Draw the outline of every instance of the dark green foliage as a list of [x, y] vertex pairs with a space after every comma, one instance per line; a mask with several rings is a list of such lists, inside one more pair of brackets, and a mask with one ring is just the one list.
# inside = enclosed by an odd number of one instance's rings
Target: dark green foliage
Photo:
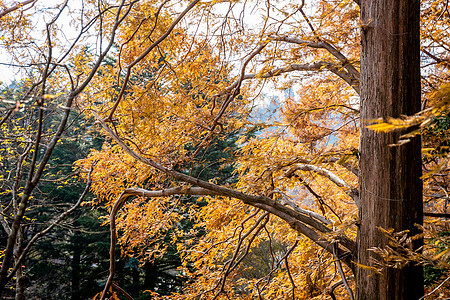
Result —
[[[236, 144], [237, 138], [235, 134], [231, 134], [226, 136], [220, 136], [214, 139], [210, 144], [210, 145], [203, 150], [199, 152], [190, 171], [194, 177], [205, 180], [213, 178], [219, 184], [234, 183], [236, 180], [233, 175], [234, 166], [233, 161], [233, 156], [236, 149]], [[230, 162], [221, 168], [217, 167], [222, 164], [224, 161]]]
[[432, 119], [431, 125], [426, 128], [423, 133], [424, 143], [426, 147], [431, 147], [435, 148], [431, 154], [435, 156], [443, 156], [447, 155], [450, 151], [450, 114], [446, 114]]
[[425, 265], [424, 268], [424, 283], [426, 287], [430, 286], [439, 281], [442, 276], [445, 272], [445, 270], [444, 269], [440, 269], [434, 266], [430, 265]]
[[[448, 273], [450, 260], [445, 258], [443, 261], [437, 261], [438, 265], [424, 265], [424, 282], [425, 286], [430, 286], [436, 283], [438, 283], [441, 278], [444, 274]], [[443, 253], [441, 252], [448, 251], [450, 245], [446, 238], [450, 236], [450, 231], [443, 231], [438, 233], [439, 237], [442, 237], [443, 239], [440, 238], [436, 246], [437, 250], [436, 256]], [[436, 239], [431, 239], [430, 242], [434, 244], [436, 241]]]

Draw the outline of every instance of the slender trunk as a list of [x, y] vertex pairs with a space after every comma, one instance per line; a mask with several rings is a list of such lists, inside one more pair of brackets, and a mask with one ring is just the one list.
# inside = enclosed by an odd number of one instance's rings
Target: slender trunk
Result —
[[[361, 224], [357, 240], [358, 251], [357, 255], [359, 265], [373, 266], [371, 259], [381, 259], [368, 249], [375, 247], [385, 248], [388, 244], [386, 236], [380, 231], [379, 227], [397, 231], [410, 230], [412, 235], [418, 232], [414, 224], [421, 224], [423, 220], [421, 169], [421, 143], [419, 137], [414, 138], [408, 143], [398, 146], [393, 146], [403, 132], [377, 133], [366, 128], [367, 122], [378, 118], [397, 117], [414, 114], [420, 110], [420, 94], [419, 18], [420, 0], [361, 0], [362, 37], [361, 70], [361, 130], [360, 189], [361, 197], [360, 220]], [[423, 293], [423, 271], [421, 267], [410, 264], [403, 269], [385, 268], [380, 275], [375, 275], [369, 268], [357, 268], [357, 299], [419, 299]], [[417, 249], [422, 242], [418, 240], [413, 242], [412, 248]]]
[[[80, 300], [80, 279], [81, 263], [81, 259], [82, 245], [80, 244], [81, 234], [76, 230], [72, 238], [72, 245], [73, 255], [71, 263], [72, 270], [71, 271], [71, 300]], [[74, 226], [78, 226], [78, 222], [74, 221]]]
[[[15, 300], [24, 300], [25, 298], [25, 282], [26, 278], [23, 272], [23, 268], [20, 264], [15, 274], [16, 279], [15, 286]], [[14, 257], [17, 258], [20, 256], [21, 248], [22, 250], [23, 240], [23, 235], [22, 228], [20, 228], [18, 233], [17, 236], [17, 244], [14, 249]]]
[[15, 300], [25, 300], [25, 283], [26, 277], [24, 276], [22, 267], [21, 266], [17, 268], [16, 275], [16, 279]]
[[[25, 281], [26, 277], [23, 273], [23, 269], [21, 265], [17, 268], [16, 275], [16, 286], [15, 291], [16, 295], [15, 296], [15, 300], [24, 300], [25, 298]], [[19, 230], [18, 237], [17, 239], [18, 243], [15, 249], [14, 250], [15, 257], [19, 257], [19, 252], [22, 247], [23, 241], [23, 234], [22, 230]]]

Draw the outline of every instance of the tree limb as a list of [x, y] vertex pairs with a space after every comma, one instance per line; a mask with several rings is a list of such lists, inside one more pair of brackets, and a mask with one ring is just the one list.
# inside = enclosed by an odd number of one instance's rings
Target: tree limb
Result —
[[106, 295], [109, 289], [113, 283], [113, 278], [115, 274], [115, 259], [116, 237], [116, 226], [115, 222], [116, 216], [118, 212], [124, 204], [126, 200], [133, 196], [152, 197], [162, 197], [167, 196], [184, 194], [189, 195], [209, 195], [214, 194], [214, 192], [200, 187], [176, 187], [172, 188], [154, 191], [147, 190], [139, 188], [129, 188], [124, 190], [119, 196], [115, 202], [111, 211], [110, 216], [110, 267], [108, 279], [106, 283], [100, 299], [105, 300]]
[[25, 257], [28, 253], [32, 246], [36, 243], [38, 239], [45, 235], [49, 232], [57, 225], [62, 221], [76, 209], [79, 207], [86, 196], [90, 188], [92, 182], [91, 178], [91, 174], [93, 170], [93, 165], [88, 174], [86, 186], [79, 198], [77, 202], [69, 209], [58, 216], [55, 221], [50, 224], [47, 228], [41, 231], [35, 235], [33, 237], [24, 249], [15, 263], [15, 265], [8, 275], [7, 280], [11, 280], [19, 266], [21, 265]]
[[[131, 150], [102, 119], [96, 116], [97, 119], [110, 137], [112, 137], [117, 144], [122, 147], [123, 151], [139, 161], [156, 169], [173, 178], [202, 188], [210, 191], [210, 193], [226, 196], [241, 200], [244, 203], [259, 208], [276, 215], [288, 222], [293, 228], [309, 237], [319, 245], [331, 253], [334, 250], [329, 245], [327, 241], [323, 240], [313, 229], [309, 228], [306, 224], [323, 233], [329, 233], [333, 231], [311, 216], [302, 214], [266, 196], [259, 196], [246, 194], [236, 190], [218, 185], [195, 178], [166, 167], [149, 158], [144, 157]], [[120, 207], [123, 200], [134, 194], [124, 191], [116, 202], [111, 213], [111, 218], [115, 218], [115, 210], [116, 206]], [[345, 237], [341, 237], [339, 242], [352, 252], [355, 246], [353, 241]], [[115, 239], [110, 241], [115, 244]], [[352, 262], [348, 261], [349, 265]]]
[[450, 219], [450, 213], [438, 213], [428, 212], [424, 212], [424, 216], [439, 218], [446, 218]]
[[35, 4], [34, 3], [38, 0], [26, 0], [2, 11], [0, 13], [0, 18], [1, 18], [10, 13], [22, 7], [31, 3]]
[[[339, 256], [336, 253], [336, 251], [334, 251], [333, 254], [334, 257], [336, 262], [337, 267], [343, 283], [348, 292], [350, 299], [350, 300], [354, 300], [353, 292], [349, 285], [345, 276], [345, 274], [342, 267]], [[337, 249], [337, 245], [335, 243], [335, 250]]]
[[289, 178], [292, 177], [295, 172], [299, 170], [304, 171], [312, 171], [318, 174], [327, 178], [338, 186], [346, 189], [345, 193], [346, 192], [354, 201], [358, 208], [359, 206], [359, 193], [357, 189], [353, 188], [346, 182], [340, 178], [332, 172], [324, 168], [319, 167], [315, 165], [305, 164], [298, 164], [292, 168], [285, 173], [285, 177]]
[[[63, 115], [56, 131], [53, 137], [48, 145], [37, 166], [37, 154], [40, 152], [38, 147], [40, 143], [43, 114], [43, 104], [46, 82], [52, 57], [52, 49], [50, 27], [60, 16], [67, 5], [68, 0], [66, 1], [54, 18], [46, 25], [47, 31], [48, 56], [45, 69], [43, 73], [41, 82], [42, 86], [41, 90], [41, 94], [38, 100], [39, 112], [39, 116], [38, 129], [36, 135], [35, 148], [34, 156], [30, 165], [29, 174], [21, 199], [20, 204], [11, 227], [11, 234], [8, 235], [7, 244], [4, 251], [3, 261], [0, 270], [0, 299], [8, 281], [8, 271], [13, 258], [13, 250], [16, 243], [16, 239], [31, 195], [38, 183], [50, 159], [54, 149], [66, 128], [72, 105], [75, 98], [81, 93], [91, 80], [96, 73], [106, 55], [109, 51], [113, 44], [117, 28], [124, 19], [127, 13], [120, 18], [120, 14], [125, 4], [125, 0], [122, 0], [118, 10], [109, 43], [104, 52], [98, 58], [84, 82], [76, 89], [71, 92], [67, 97]], [[129, 12], [132, 6], [130, 5], [127, 12]]]
[[[358, 95], [359, 93], [359, 81], [354, 78], [352, 74], [345, 70], [341, 66], [325, 61], [319, 61], [315, 62], [302, 64], [292, 64], [285, 67], [275, 68], [264, 73], [260, 74], [246, 74], [239, 79], [245, 80], [257, 78], [262, 78], [262, 79], [274, 77], [279, 76], [283, 74], [292, 72], [297, 71], [320, 71], [326, 69], [337, 75], [353, 88]], [[230, 92], [232, 90], [238, 85], [239, 81], [235, 81], [235, 82], [225, 89], [220, 93], [215, 96], [220, 96]]]

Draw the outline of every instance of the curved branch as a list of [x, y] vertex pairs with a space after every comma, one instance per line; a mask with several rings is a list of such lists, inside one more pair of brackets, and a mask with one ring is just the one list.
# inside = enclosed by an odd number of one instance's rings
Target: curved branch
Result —
[[327, 178], [334, 183], [339, 187], [346, 189], [346, 192], [354, 201], [358, 208], [359, 206], [359, 193], [357, 189], [353, 188], [346, 182], [332, 172], [324, 168], [319, 167], [315, 165], [305, 164], [298, 164], [292, 168], [285, 173], [285, 176], [288, 178], [292, 177], [296, 171], [300, 170], [303, 171], [312, 171], [322, 176]]
[[338, 76], [354, 89], [357, 94], [361, 93], [360, 92], [359, 83], [359, 79], [355, 79], [354, 76], [340, 66], [326, 61], [319, 61], [315, 62], [302, 64], [292, 64], [285, 67], [275, 68], [264, 73], [260, 74], [246, 74], [229, 86], [216, 96], [221, 96], [225, 94], [229, 93], [243, 80], [258, 78], [262, 78], [262, 79], [274, 77], [287, 73], [298, 71], [322, 71], [324, 68]]
[[271, 192], [273, 193], [277, 193], [281, 195], [284, 203], [292, 208], [297, 211], [306, 215], [308, 215], [317, 219], [321, 221], [325, 224], [328, 225], [332, 224], [332, 222], [323, 216], [322, 216], [315, 212], [300, 208], [297, 204], [293, 202], [289, 196], [282, 192], [278, 190], [275, 190]]
[[270, 36], [273, 40], [278, 41], [282, 41], [295, 44], [307, 46], [312, 48], [323, 49], [327, 50], [331, 54], [338, 59], [342, 66], [347, 69], [347, 71], [351, 74], [357, 79], [359, 79], [360, 73], [356, 69], [344, 55], [332, 45], [329, 43], [324, 41], [314, 42], [307, 41], [296, 38], [283, 36]]
[[[350, 299], [350, 300], [354, 300], [353, 292], [349, 285], [344, 272], [340, 261], [340, 257], [336, 254], [336, 251], [334, 251], [333, 255], [335, 259], [337, 267], [343, 283], [348, 292]], [[334, 248], [335, 246], [335, 250], [337, 249], [337, 245], [335, 243]]]
[[245, 203], [254, 206], [257, 204], [263, 204], [281, 211], [286, 214], [291, 216], [296, 219], [309, 225], [324, 233], [332, 231], [322, 223], [311, 217], [300, 213], [266, 196], [249, 195], [233, 189], [208, 182], [176, 171], [170, 168], [168, 168], [148, 158], [143, 157], [129, 148], [105, 122], [97, 118], [105, 130], [125, 152], [135, 159], [160, 171], [173, 178], [208, 190], [217, 195], [221, 195], [239, 199]]
[[10, 13], [22, 7], [31, 3], [32, 3], [32, 7], [37, 0], [26, 0], [11, 7], [3, 10], [3, 11], [0, 12], [0, 18], [1, 18]]
[[[282, 36], [270, 36], [271, 39], [277, 41], [284, 41], [282, 42], [292, 43], [318, 49], [325, 49], [339, 61], [340, 67], [345, 69], [348, 77], [349, 75], [352, 79], [351, 82], [352, 82], [351, 86], [359, 93], [359, 85], [360, 73], [352, 64], [347, 58], [347, 57], [338, 50], [331, 44], [325, 41], [321, 40], [318, 42], [313, 42], [302, 40], [297, 38]], [[337, 75], [342, 78], [338, 73]]]
[[[180, 188], [179, 191], [188, 193], [189, 191], [208, 192], [208, 194], [222, 195], [241, 200], [244, 203], [264, 210], [278, 216], [284, 220], [299, 232], [307, 236], [317, 244], [332, 253], [333, 249], [326, 240], [321, 237], [316, 231], [323, 233], [330, 233], [332, 230], [319, 221], [312, 217], [296, 211], [266, 196], [249, 195], [233, 189], [208, 182], [196, 178], [176, 171], [160, 164], [149, 158], [146, 158], [136, 153], [128, 147], [106, 123], [97, 116], [95, 116], [109, 136], [113, 138], [118, 145], [122, 147], [123, 151], [139, 161], [154, 168], [175, 179], [194, 185], [204, 189], [184, 188]], [[118, 209], [127, 198], [133, 195], [143, 195], [143, 191], [139, 189], [139, 191], [135, 190], [125, 190], [116, 202], [111, 213], [111, 220], [114, 219]], [[339, 237], [339, 242], [351, 252], [355, 246], [355, 242], [345, 237]], [[153, 194], [160, 195], [169, 191], [174, 192], [176, 188], [157, 192], [152, 192]], [[111, 238], [111, 243], [115, 245], [115, 239]], [[108, 281], [110, 286], [112, 281], [112, 277]], [[111, 227], [112, 233], [116, 227]], [[350, 259], [345, 263], [351, 264]], [[111, 266], [113, 272], [114, 274], [114, 266]], [[342, 250], [345, 253], [350, 252]], [[114, 222], [110, 224], [113, 226]]]
[[7, 280], [11, 280], [17, 270], [21, 265], [23, 260], [28, 253], [32, 246], [36, 243], [38, 239], [45, 235], [49, 232], [56, 226], [76, 209], [79, 207], [86, 196], [90, 188], [92, 182], [91, 175], [93, 170], [92, 166], [88, 174], [86, 186], [79, 198], [77, 202], [69, 209], [58, 216], [56, 220], [50, 224], [47, 228], [41, 231], [35, 235], [33, 237], [22, 252], [19, 257], [15, 263], [15, 265], [8, 275]]
[[[268, 42], [265, 42], [257, 47], [247, 58], [244, 62], [240, 72], [240, 76], [238, 80], [231, 86], [227, 89], [228, 93], [222, 93], [222, 94], [227, 94], [226, 98], [223, 102], [222, 106], [221, 106], [219, 111], [213, 121], [212, 125], [211, 125], [209, 134], [206, 136], [197, 148], [192, 157], [198, 156], [197, 155], [201, 150], [204, 147], [205, 143], [209, 141], [213, 134], [216, 127], [220, 124], [219, 121], [222, 116], [232, 101], [240, 94], [240, 90], [242, 83], [245, 79], [245, 70], [249, 62], [265, 48]], [[234, 89], [234, 91], [231, 95], [231, 89]]]
[[110, 214], [110, 266], [109, 275], [100, 299], [105, 300], [106, 295], [109, 289], [113, 283], [113, 278], [115, 274], [115, 260], [116, 238], [116, 226], [115, 222], [116, 216], [118, 212], [129, 198], [133, 196], [154, 197], [162, 197], [167, 196], [184, 194], [189, 195], [210, 195], [215, 193], [204, 188], [194, 187], [175, 187], [156, 191], [152, 191], [139, 188], [130, 188], [123, 190], [114, 204]]
[[[57, 144], [66, 128], [70, 113], [71, 108], [74, 100], [84, 89], [89, 83], [97, 71], [101, 63], [114, 43], [115, 31], [125, 17], [120, 18], [120, 14], [125, 4], [125, 0], [122, 0], [118, 10], [109, 43], [106, 49], [98, 58], [91, 71], [85, 80], [77, 89], [72, 91], [68, 96], [64, 108], [64, 112], [57, 129], [36, 167], [38, 148], [36, 148], [34, 156], [30, 165], [29, 176], [27, 180], [17, 213], [14, 218], [11, 228], [11, 233], [8, 237], [7, 244], [4, 252], [3, 261], [0, 270], [0, 299], [7, 283], [8, 272], [13, 256], [13, 250], [20, 227], [31, 195], [38, 183]], [[52, 46], [50, 40], [51, 35], [48, 27], [59, 18], [63, 9], [67, 6], [68, 0], [66, 0], [62, 8], [60, 8], [59, 12], [51, 22], [47, 24], [47, 41], [49, 54], [43, 76], [41, 82], [42, 86], [40, 98], [38, 99], [39, 113], [38, 129], [36, 135], [35, 147], [38, 147], [40, 143], [43, 114], [43, 98], [45, 90], [45, 86], [51, 61]], [[131, 4], [127, 12], [131, 11]]]

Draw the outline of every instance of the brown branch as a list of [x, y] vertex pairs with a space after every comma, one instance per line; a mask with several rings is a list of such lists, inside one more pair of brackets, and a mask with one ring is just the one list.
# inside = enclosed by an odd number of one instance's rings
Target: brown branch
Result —
[[16, 107], [13, 107], [9, 108], [7, 112], [1, 120], [0, 122], [0, 126], [3, 125], [4, 121], [5, 123], [6, 121], [12, 114]]
[[278, 41], [282, 41], [310, 47], [320, 49], [325, 49], [338, 60], [341, 66], [346, 69], [351, 76], [352, 76], [354, 81], [358, 83], [358, 91], [359, 89], [359, 82], [360, 74], [358, 70], [352, 65], [345, 55], [344, 55], [332, 45], [325, 41], [321, 40], [318, 42], [312, 42], [290, 37], [282, 36], [270, 36], [273, 40]]
[[[225, 271], [223, 275], [214, 289], [220, 285], [220, 290], [216, 294], [213, 299], [216, 299], [224, 290], [227, 277], [242, 261], [246, 257], [250, 250], [252, 243], [261, 230], [263, 229], [269, 220], [269, 213], [265, 213], [257, 219], [253, 225], [244, 235], [239, 237], [237, 245], [232, 258], [223, 266]], [[243, 241], [254, 231], [256, 232], [249, 239], [247, 246], [242, 254], [236, 262], [236, 260], [241, 248]]]
[[339, 256], [336, 254], [337, 244], [333, 245], [335, 246], [334, 250], [333, 255], [335, 259], [336, 264], [343, 283], [348, 292], [350, 299], [350, 300], [354, 300], [353, 292], [348, 283], [343, 270], [340, 260]]
[[301, 208], [292, 201], [289, 196], [282, 192], [278, 190], [274, 190], [268, 195], [275, 193], [277, 193], [281, 195], [284, 203], [294, 209], [294, 210], [319, 220], [325, 224], [329, 226], [332, 222], [323, 216], [322, 216], [317, 213]]
[[151, 191], [143, 189], [137, 188], [132, 188], [126, 189], [120, 194], [118, 198], [115, 202], [111, 211], [110, 216], [110, 267], [108, 279], [106, 283], [100, 299], [105, 300], [105, 298], [109, 289], [113, 283], [113, 278], [115, 274], [115, 260], [116, 238], [116, 226], [115, 222], [116, 216], [118, 212], [124, 204], [128, 198], [133, 196], [152, 197], [160, 197], [183, 194], [192, 195], [210, 195], [215, 193], [213, 192], [202, 188], [194, 187], [176, 187], [174, 188], [166, 189], [155, 191]]
[[[343, 284], [343, 280], [341, 280], [333, 284], [325, 289], [325, 293], [329, 294], [332, 298], [332, 299], [336, 299], [333, 293], [336, 288]], [[348, 276], [347, 280], [350, 279], [354, 279], [354, 275], [350, 275], [352, 276]]]
[[[47, 31], [48, 56], [45, 69], [41, 80], [42, 88], [40, 97], [38, 98], [39, 114], [38, 130], [36, 134], [35, 149], [31, 164], [29, 170], [29, 176], [25, 186], [18, 210], [11, 227], [11, 233], [8, 237], [7, 244], [4, 252], [3, 261], [0, 271], [0, 299], [8, 281], [8, 272], [13, 256], [13, 251], [17, 236], [31, 195], [38, 183], [44, 171], [56, 145], [60, 139], [63, 132], [65, 131], [73, 102], [76, 96], [80, 94], [88, 84], [96, 73], [102, 61], [114, 43], [115, 31], [125, 16], [120, 19], [120, 13], [124, 5], [125, 0], [122, 0], [117, 13], [110, 41], [105, 51], [101, 54], [92, 68], [91, 72], [80, 86], [69, 94], [64, 108], [64, 112], [60, 122], [58, 128], [39, 162], [37, 169], [36, 166], [37, 158], [41, 136], [43, 115], [43, 97], [45, 90], [45, 86], [52, 57], [52, 50], [50, 29], [50, 25], [54, 23], [60, 16], [67, 5], [68, 0], [64, 4], [60, 9], [57, 15], [46, 25]], [[128, 11], [132, 8], [130, 4]]]
[[[247, 58], [243, 64], [241, 69], [241, 73], [239, 79], [229, 87], [227, 89], [228, 92], [222, 93], [227, 95], [219, 111], [214, 119], [212, 124], [210, 130], [209, 134], [203, 140], [198, 147], [192, 156], [195, 157], [210, 139], [212, 136], [216, 127], [220, 125], [219, 121], [222, 116], [225, 112], [229, 105], [240, 93], [240, 89], [242, 82], [246, 79], [245, 70], [249, 62], [258, 54], [265, 48], [268, 43], [269, 42], [265, 42], [257, 47]], [[235, 90], [231, 95], [231, 90]]]
[[423, 212], [424, 216], [432, 217], [437, 218], [446, 218], [450, 219], [450, 213], [439, 213], [427, 212]]
[[266, 196], [259, 196], [246, 194], [236, 190], [199, 179], [176, 171], [163, 166], [159, 164], [151, 159], [143, 157], [133, 151], [118, 137], [114, 131], [110, 129], [104, 121], [97, 119], [110, 136], [121, 146], [124, 151], [137, 160], [158, 170], [176, 179], [208, 190], [217, 195], [222, 195], [242, 200], [246, 204], [254, 206], [257, 204], [263, 204], [267, 206], [281, 211], [290, 216], [315, 228], [324, 233], [332, 231], [320, 222], [313, 218], [295, 211], [285, 206]]
[[[331, 247], [329, 241], [323, 238], [320, 233], [318, 233], [316, 228], [312, 228], [291, 216], [283, 212], [265, 204], [253, 203], [255, 204], [249, 204], [271, 213], [279, 217], [285, 221], [295, 230], [309, 238], [312, 241], [330, 253], [333, 253], [333, 247]], [[344, 236], [338, 236], [336, 238], [342, 246], [343, 246], [349, 250], [339, 249], [339, 257], [345, 257], [344, 261], [350, 268], [354, 268], [353, 267], [350, 257], [355, 248], [355, 242]]]
[[26, 0], [2, 11], [1, 13], [0, 11], [0, 18], [1, 18], [10, 13], [22, 7], [31, 3], [34, 5], [34, 3], [38, 0]]
[[115, 283], [113, 281], [112, 286], [113, 287], [123, 294], [128, 300], [134, 300], [131, 295], [128, 294], [128, 293]]
[[322, 212], [325, 216], [325, 211], [324, 206], [328, 208], [338, 219], [341, 223], [342, 221], [339, 215], [335, 212], [333, 208], [328, 205], [321, 196], [314, 191], [310, 186], [310, 185], [305, 182], [303, 178], [300, 178], [300, 181], [305, 188], [316, 198], [320, 206]]
[[[332, 251], [327, 242], [320, 237], [315, 230], [324, 233], [330, 233], [332, 230], [319, 221], [309, 216], [300, 213], [266, 196], [259, 196], [246, 194], [236, 190], [209, 182], [201, 180], [166, 167], [150, 159], [137, 154], [128, 147], [105, 122], [97, 117], [98, 120], [110, 137], [112, 137], [118, 145], [122, 147], [123, 151], [139, 161], [156, 169], [173, 178], [205, 189], [217, 195], [222, 195], [234, 198], [239, 199], [244, 203], [264, 210], [272, 213], [280, 217], [293, 226], [293, 228], [309, 237], [319, 245], [331, 253]], [[340, 237], [339, 242], [352, 252], [355, 246], [353, 241], [345, 237]], [[314, 230], [307, 226], [313, 226]]]
[[[148, 17], [144, 18], [143, 18], [138, 26], [134, 31], [128, 40], [121, 44], [118, 56], [118, 67], [119, 67], [117, 80], [117, 84], [119, 84], [120, 76], [120, 75], [122, 71], [121, 60], [123, 47], [131, 41], [137, 33], [138, 31], [141, 27], [144, 22], [148, 20]], [[155, 19], [155, 21], [151, 30], [150, 31], [147, 35], [150, 40], [150, 37], [153, 33], [156, 28], [159, 19], [159, 15], [163, 7], [169, 0], [166, 0], [161, 3], [156, 12], [154, 15]]]
[[[450, 61], [447, 59], [442, 59], [434, 55], [430, 52], [423, 48], [423, 49], [420, 50], [425, 53], [425, 54], [431, 58], [437, 62], [435, 63], [442, 64], [440, 63], [447, 65], [447, 67], [450, 63]], [[430, 65], [429, 63], [427, 66]]]
[[346, 182], [340, 178], [332, 172], [324, 168], [319, 167], [315, 165], [305, 164], [298, 164], [292, 168], [285, 173], [286, 178], [292, 177], [295, 172], [299, 170], [304, 171], [311, 171], [316, 173], [322, 176], [327, 178], [339, 187], [344, 188], [346, 193], [354, 200], [355, 204], [359, 207], [359, 193], [357, 189], [353, 188]]
[[[275, 68], [266, 72], [262, 74], [247, 74], [242, 77], [242, 80], [246, 80], [250, 79], [259, 78], [264, 79], [279, 76], [283, 74], [292, 72], [297, 71], [321, 71], [325, 69], [333, 73], [338, 76], [350, 85], [354, 89], [357, 94], [359, 94], [359, 80], [357, 80], [340, 66], [329, 62], [323, 61], [319, 61], [315, 62], [302, 64], [292, 64], [285, 67]], [[215, 96], [220, 96], [228, 93], [237, 86], [239, 81], [236, 81], [231, 85]]]
[[41, 231], [35, 235], [33, 237], [22, 252], [19, 257], [15, 263], [15, 265], [8, 275], [7, 280], [11, 280], [19, 266], [21, 266], [22, 261], [28, 253], [32, 246], [36, 243], [38, 239], [45, 235], [49, 232], [75, 210], [80, 206], [87, 194], [90, 188], [92, 181], [91, 176], [93, 169], [92, 165], [88, 174], [86, 186], [79, 198], [77, 202], [69, 209], [58, 216], [56, 220], [50, 224], [47, 228]]
[[258, 287], [258, 293], [259, 291], [259, 284], [263, 279], [268, 278], [266, 284], [260, 289], [264, 290], [269, 283], [270, 283], [272, 274], [278, 269], [283, 261], [286, 263], [286, 266], [291, 283], [293, 287], [292, 289], [293, 295], [293, 299], [295, 299], [294, 296], [294, 289], [296, 288], [295, 284], [293, 280], [287, 264], [287, 259], [288, 257], [298, 245], [298, 241], [297, 239], [294, 243], [278, 261], [276, 265], [272, 267], [269, 273], [264, 277], [260, 279], [256, 282], [256, 286]]
[[292, 299], [295, 300], [295, 292], [296, 286], [291, 273], [289, 267], [288, 263], [288, 259], [286, 255], [284, 259], [288, 276], [291, 283], [292, 289]]

